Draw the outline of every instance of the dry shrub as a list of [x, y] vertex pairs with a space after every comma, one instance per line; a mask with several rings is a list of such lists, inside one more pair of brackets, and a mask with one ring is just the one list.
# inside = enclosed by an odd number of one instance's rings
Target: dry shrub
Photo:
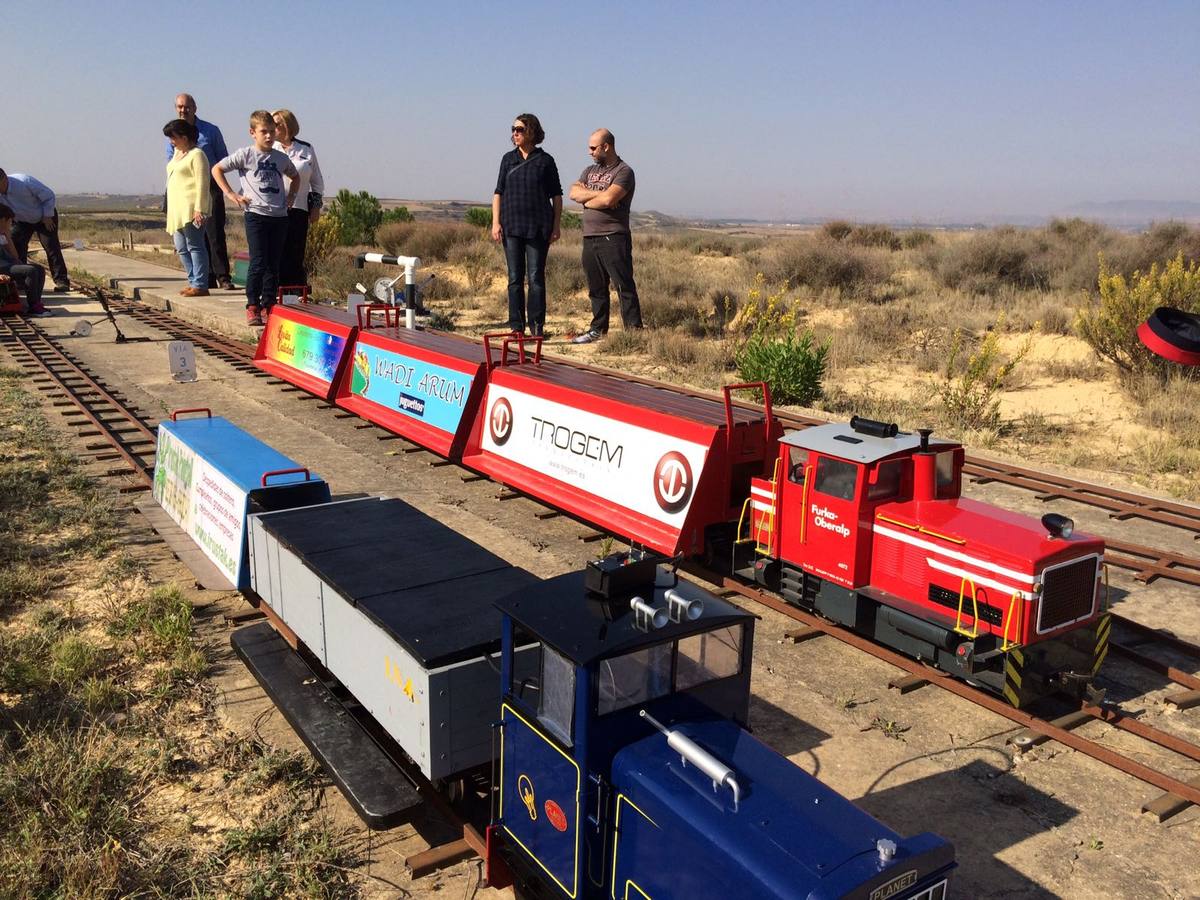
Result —
[[1163, 432], [1163, 436], [1189, 449], [1200, 449], [1200, 382], [1193, 378], [1176, 375], [1165, 384], [1153, 378], [1131, 379], [1127, 386], [1137, 403], [1139, 419], [1144, 423]]
[[865, 296], [884, 285], [890, 279], [893, 269], [889, 253], [878, 249], [847, 245], [827, 239], [801, 237], [782, 241], [764, 255], [763, 268], [768, 281], [801, 285], [819, 290], [833, 287], [851, 296]]
[[476, 293], [487, 290], [491, 287], [494, 277], [505, 272], [505, 264], [498, 248], [479, 241], [472, 241], [468, 243], [458, 243], [451, 246], [448, 253], [448, 262], [461, 268], [467, 277], [469, 290]]
[[906, 249], [920, 249], [934, 245], [936, 241], [932, 233], [923, 229], [911, 229], [902, 233], [901, 240], [902, 246]]
[[547, 303], [554, 299], [570, 299], [586, 288], [586, 280], [577, 250], [562, 247], [562, 241], [552, 246], [548, 255], [546, 271]]
[[869, 247], [879, 247], [893, 251], [901, 249], [903, 243], [890, 226], [880, 224], [863, 224], [854, 227], [846, 239], [849, 243]]
[[1026, 290], [1047, 290], [1050, 286], [1050, 270], [1046, 260], [1049, 244], [1044, 235], [1034, 231], [1003, 227], [984, 232], [945, 248], [938, 265], [938, 275], [944, 285], [970, 293], [994, 293], [1005, 286]]
[[479, 229], [465, 224], [424, 222], [405, 222], [381, 225], [376, 232], [376, 243], [389, 254], [419, 257], [425, 262], [450, 260], [451, 249], [459, 245], [474, 243], [485, 244]]

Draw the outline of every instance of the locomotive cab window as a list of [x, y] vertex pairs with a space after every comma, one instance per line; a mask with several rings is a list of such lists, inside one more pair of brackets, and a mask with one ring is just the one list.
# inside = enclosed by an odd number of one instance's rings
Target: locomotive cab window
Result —
[[671, 689], [672, 643], [666, 643], [647, 647], [621, 656], [603, 660], [599, 664], [597, 675], [599, 694], [597, 712], [602, 715], [666, 695]]
[[856, 493], [858, 468], [856, 464], [828, 457], [820, 457], [817, 464], [813, 489], [820, 493], [844, 500], [853, 500]]
[[803, 483], [805, 475], [805, 468], [808, 462], [808, 452], [803, 449], [795, 447], [789, 447], [788, 470], [788, 475], [789, 481], [799, 484]]
[[936, 496], [940, 499], [946, 499], [958, 496], [960, 492], [955, 462], [956, 450], [948, 450], [936, 454]]
[[569, 746], [573, 743], [571, 737], [573, 722], [575, 691], [575, 665], [548, 645], [543, 645], [537, 719], [553, 734]]
[[888, 460], [879, 464], [873, 472], [873, 479], [868, 490], [868, 499], [873, 500], [889, 499], [899, 495], [901, 488], [902, 477], [904, 469], [904, 460]]
[[676, 667], [676, 690], [684, 690], [711, 681], [735, 675], [740, 672], [743, 626], [734, 625], [680, 639], [678, 643], [678, 655]]

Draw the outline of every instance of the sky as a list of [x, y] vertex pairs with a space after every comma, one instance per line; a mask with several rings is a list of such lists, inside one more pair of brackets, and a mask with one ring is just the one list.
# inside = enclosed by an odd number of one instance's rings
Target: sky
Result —
[[489, 200], [513, 116], [528, 111], [540, 117], [566, 189], [587, 163], [587, 135], [607, 126], [638, 177], [634, 208], [684, 216], [790, 221], [816, 217], [957, 222], [1053, 213], [1085, 202], [1200, 201], [1197, 149], [1200, 145], [1200, 2], [822, 2], [641, 2], [567, 3], [257, 2], [83, 4], [43, 0], [10, 4], [3, 25], [8, 87], [0, 136], [0, 168], [33, 174], [60, 192], [154, 193], [165, 179], [162, 131], [180, 90], [196, 96], [199, 115], [221, 127], [230, 150], [248, 143], [249, 111], [290, 107], [315, 148], [329, 186], [413, 199]]

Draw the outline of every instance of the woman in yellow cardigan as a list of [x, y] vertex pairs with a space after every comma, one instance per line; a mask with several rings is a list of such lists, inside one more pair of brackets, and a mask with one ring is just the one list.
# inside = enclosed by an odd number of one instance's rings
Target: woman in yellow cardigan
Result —
[[209, 260], [203, 224], [212, 211], [209, 166], [204, 151], [197, 147], [198, 132], [195, 125], [183, 119], [176, 119], [164, 126], [163, 133], [175, 147], [173, 158], [167, 163], [167, 215], [166, 230], [173, 236], [174, 244], [188, 278], [189, 286], [180, 292], [184, 296], [208, 296]]

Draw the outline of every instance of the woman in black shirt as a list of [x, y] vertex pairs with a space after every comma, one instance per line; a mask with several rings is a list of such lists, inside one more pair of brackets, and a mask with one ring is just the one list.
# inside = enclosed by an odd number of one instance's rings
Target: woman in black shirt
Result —
[[[524, 112], [513, 121], [511, 137], [514, 148], [502, 157], [492, 205], [493, 218], [492, 238], [504, 243], [508, 272], [509, 330], [524, 333], [527, 323], [533, 336], [543, 335], [545, 319], [545, 269], [549, 245], [559, 239], [562, 207], [562, 190], [554, 158], [538, 146], [546, 136], [537, 117]], [[526, 309], [525, 283], [528, 275], [528, 305]]]

